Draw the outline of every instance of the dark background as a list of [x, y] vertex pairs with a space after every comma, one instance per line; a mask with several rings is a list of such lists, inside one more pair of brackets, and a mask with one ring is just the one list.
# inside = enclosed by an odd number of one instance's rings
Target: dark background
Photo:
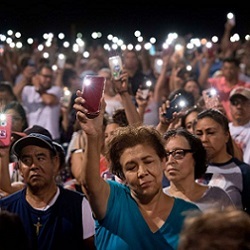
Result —
[[[68, 37], [73, 36], [77, 32], [82, 32], [85, 39], [89, 39], [92, 31], [101, 31], [105, 37], [110, 33], [121, 37], [128, 42], [132, 39], [134, 30], [139, 29], [146, 39], [152, 36], [156, 36], [158, 40], [165, 39], [167, 34], [174, 31], [183, 36], [205, 37], [210, 38], [214, 35], [221, 37], [228, 12], [233, 12], [236, 17], [236, 25], [232, 32], [238, 32], [242, 38], [250, 31], [250, 12], [244, 3], [238, 1], [231, 5], [227, 3], [220, 6], [218, 3], [209, 1], [209, 5], [203, 4], [177, 4], [177, 1], [152, 1], [139, 3], [135, 1], [131, 3], [127, 1], [104, 1], [99, 3], [95, 1], [74, 1], [76, 0], [56, 2], [54, 0], [48, 1], [33, 1], [28, 3], [27, 1], [0, 1], [0, 33], [5, 32], [9, 29], [16, 31], [20, 31], [24, 37], [35, 37], [39, 39], [44, 32], [52, 32], [54, 33], [65, 32]], [[241, 7], [235, 7], [236, 5]]]

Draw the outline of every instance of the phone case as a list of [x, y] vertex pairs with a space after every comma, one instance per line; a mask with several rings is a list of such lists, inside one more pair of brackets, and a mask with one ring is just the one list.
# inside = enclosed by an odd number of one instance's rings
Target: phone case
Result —
[[205, 105], [206, 108], [208, 109], [216, 107], [218, 107], [219, 103], [220, 103], [219, 100], [218, 95], [210, 91], [212, 90], [210, 87], [209, 89], [203, 90], [202, 93]]
[[83, 105], [88, 111], [86, 115], [87, 115], [88, 118], [92, 119], [98, 116], [100, 111], [100, 101], [103, 95], [106, 81], [104, 77], [99, 76], [95, 75], [86, 75], [83, 80], [82, 89], [82, 96], [85, 100], [85, 102]]
[[168, 108], [167, 108], [166, 112], [165, 117], [169, 119], [172, 119], [173, 113], [176, 112], [177, 112], [177, 113], [181, 111], [185, 108], [186, 108], [187, 104], [187, 100], [185, 100], [185, 98], [180, 94], [174, 98], [170, 103], [170, 107]]
[[122, 71], [122, 61], [120, 56], [112, 56], [114, 57], [109, 57], [109, 66], [111, 71], [112, 77], [116, 80], [118, 80], [120, 77], [120, 75]]
[[12, 118], [10, 114], [0, 114], [0, 146], [3, 147], [9, 146], [11, 142], [12, 123]]

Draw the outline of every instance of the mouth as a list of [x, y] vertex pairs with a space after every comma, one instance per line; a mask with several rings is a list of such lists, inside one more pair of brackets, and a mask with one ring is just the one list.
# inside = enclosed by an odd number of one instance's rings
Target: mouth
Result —
[[39, 174], [32, 174], [30, 177], [30, 179], [37, 179], [41, 177]]
[[148, 182], [144, 182], [140, 184], [140, 187], [144, 189], [149, 187], [150, 185], [151, 187], [151, 181], [146, 181]]
[[170, 174], [175, 174], [179, 171], [175, 168], [170, 168], [166, 170], [168, 174], [169, 174], [172, 175]]

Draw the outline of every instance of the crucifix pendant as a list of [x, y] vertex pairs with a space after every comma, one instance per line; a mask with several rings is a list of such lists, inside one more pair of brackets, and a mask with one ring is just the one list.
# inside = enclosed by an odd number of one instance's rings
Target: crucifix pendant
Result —
[[38, 236], [39, 235], [40, 227], [42, 227], [42, 224], [40, 222], [40, 217], [38, 217], [38, 222], [35, 224], [34, 225], [36, 229], [36, 235]]

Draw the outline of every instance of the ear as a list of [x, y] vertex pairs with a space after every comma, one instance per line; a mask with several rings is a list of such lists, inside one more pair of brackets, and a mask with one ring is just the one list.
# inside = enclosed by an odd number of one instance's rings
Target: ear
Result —
[[230, 132], [225, 132], [225, 138], [226, 136], [225, 143], [229, 143], [228, 142], [230, 138], [231, 137]]
[[23, 172], [22, 164], [20, 160], [18, 160], [18, 162], [16, 164], [16, 169], [19, 169], [19, 174], [20, 172], [21, 177], [24, 177]]
[[53, 164], [53, 170], [55, 177], [58, 173], [60, 168], [60, 160], [58, 154], [55, 156], [54, 156], [52, 160]]

